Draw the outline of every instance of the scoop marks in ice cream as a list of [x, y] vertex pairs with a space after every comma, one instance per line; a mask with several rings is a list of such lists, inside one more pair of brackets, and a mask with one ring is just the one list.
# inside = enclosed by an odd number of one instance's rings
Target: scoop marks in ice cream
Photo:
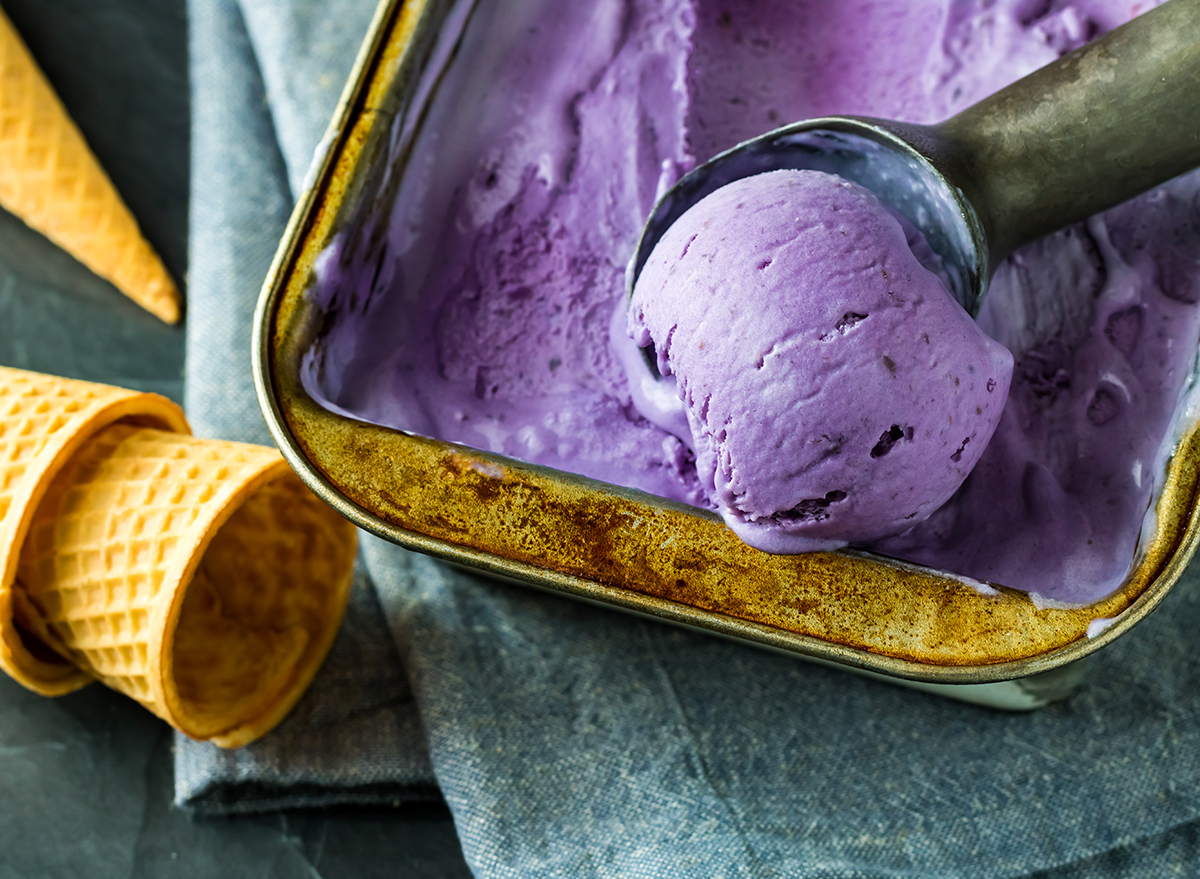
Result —
[[[646, 385], [677, 405], [668, 381], [656, 382], [625, 332], [625, 268], [658, 194], [696, 163], [789, 121], [838, 114], [935, 124], [1132, 17], [1145, 4], [1122, 0], [947, 0], [832, 3], [815, 0], [483, 0], [455, 5], [462, 29], [446, 28], [423, 84], [434, 98], [397, 121], [387, 173], [364, 233], [339, 236], [317, 266], [310, 295], [327, 316], [326, 329], [304, 359], [304, 387], [323, 404], [361, 419], [460, 443], [709, 508], [681, 404], [673, 417], [658, 418], [643, 407]], [[1140, 550], [1178, 427], [1193, 404], [1200, 311], [1200, 174], [1195, 172], [1104, 214], [1026, 246], [998, 265], [977, 324], [1015, 355], [1012, 385], [997, 431], [959, 491], [925, 521], [868, 547], [873, 552], [1070, 602], [1091, 602], [1119, 587]], [[909, 422], [897, 414], [871, 426], [868, 449]], [[868, 311], [841, 304], [833, 320]], [[629, 344], [638, 372], [610, 337]], [[882, 462], [914, 447], [894, 442]]]
[[1012, 373], [1012, 355], [980, 330], [933, 272], [919, 262], [899, 221], [865, 188], [824, 172], [781, 170], [735, 181], [706, 197], [675, 222], [658, 243], [639, 278], [630, 304], [629, 327], [636, 344], [654, 344], [660, 373], [674, 376], [686, 410], [699, 476], [729, 526], [747, 543], [770, 552], [791, 552], [830, 549], [901, 533], [926, 518], [956, 491], [980, 457], [1001, 416]]

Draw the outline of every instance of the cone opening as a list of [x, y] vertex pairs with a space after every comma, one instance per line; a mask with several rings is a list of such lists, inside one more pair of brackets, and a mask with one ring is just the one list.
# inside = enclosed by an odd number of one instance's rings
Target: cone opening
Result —
[[16, 656], [19, 664], [15, 666], [23, 674], [15, 679], [24, 686], [44, 695], [55, 696], [69, 693], [91, 682], [92, 677], [52, 649], [34, 621], [29, 623], [30, 608], [19, 588], [9, 590], [0, 600], [0, 611], [6, 623], [0, 633], [0, 646], [8, 655], [10, 664]]
[[249, 725], [258, 734], [274, 725], [294, 703], [324, 657], [342, 615], [353, 551], [350, 527], [308, 491], [290, 471], [284, 471], [248, 496], [217, 530], [197, 566], [182, 603], [165, 666], [164, 688], [169, 707], [184, 732], [196, 738], [209, 738]]
[[49, 665], [60, 665], [64, 667], [75, 668], [74, 664], [52, 649], [24, 625], [19, 618], [14, 618], [13, 627], [22, 645], [36, 661]]

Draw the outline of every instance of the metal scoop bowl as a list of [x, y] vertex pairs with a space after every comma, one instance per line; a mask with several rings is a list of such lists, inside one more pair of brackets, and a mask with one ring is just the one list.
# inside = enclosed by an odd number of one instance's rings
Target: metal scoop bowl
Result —
[[[781, 127], [723, 152], [680, 178], [660, 199], [648, 219], [626, 273], [628, 297], [661, 235], [694, 204], [734, 180], [778, 169], [811, 169], [832, 173], [862, 185], [915, 226], [942, 260], [955, 297], [972, 316], [977, 315], [994, 269], [1016, 247], [1115, 206], [1200, 164], [1200, 0], [1171, 0], [1088, 45], [1061, 58], [942, 123], [932, 126], [858, 117], [822, 117]], [[646, 348], [647, 359], [656, 373], [653, 352]]]

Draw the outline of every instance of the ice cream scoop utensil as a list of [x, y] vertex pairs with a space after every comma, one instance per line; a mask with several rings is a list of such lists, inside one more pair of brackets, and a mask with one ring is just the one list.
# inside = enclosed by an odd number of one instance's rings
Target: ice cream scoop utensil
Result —
[[733, 180], [780, 168], [807, 168], [834, 173], [865, 186], [917, 227], [944, 261], [955, 296], [971, 315], [977, 314], [994, 268], [1016, 247], [1118, 204], [1200, 164], [1200, 0], [1171, 0], [939, 124], [923, 125], [860, 117], [823, 117], [788, 125], [738, 145], [690, 171], [665, 193], [650, 215], [627, 271], [628, 295], [654, 247], [667, 228], [697, 201]]

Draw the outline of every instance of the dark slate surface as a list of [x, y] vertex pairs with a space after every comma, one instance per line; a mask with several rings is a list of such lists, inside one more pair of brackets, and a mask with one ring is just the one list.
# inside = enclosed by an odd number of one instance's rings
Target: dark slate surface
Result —
[[[447, 809], [440, 806], [274, 813], [228, 819], [197, 819], [173, 807], [170, 729], [133, 702], [98, 685], [59, 699], [39, 698], [0, 675], [0, 879], [11, 877], [281, 877], [468, 876]], [[6, 8], [173, 274], [181, 280], [186, 273], [188, 141], [187, 42], [185, 0], [4, 0]], [[183, 330], [164, 326], [16, 219], [0, 211], [0, 364], [153, 390], [182, 399]]]

